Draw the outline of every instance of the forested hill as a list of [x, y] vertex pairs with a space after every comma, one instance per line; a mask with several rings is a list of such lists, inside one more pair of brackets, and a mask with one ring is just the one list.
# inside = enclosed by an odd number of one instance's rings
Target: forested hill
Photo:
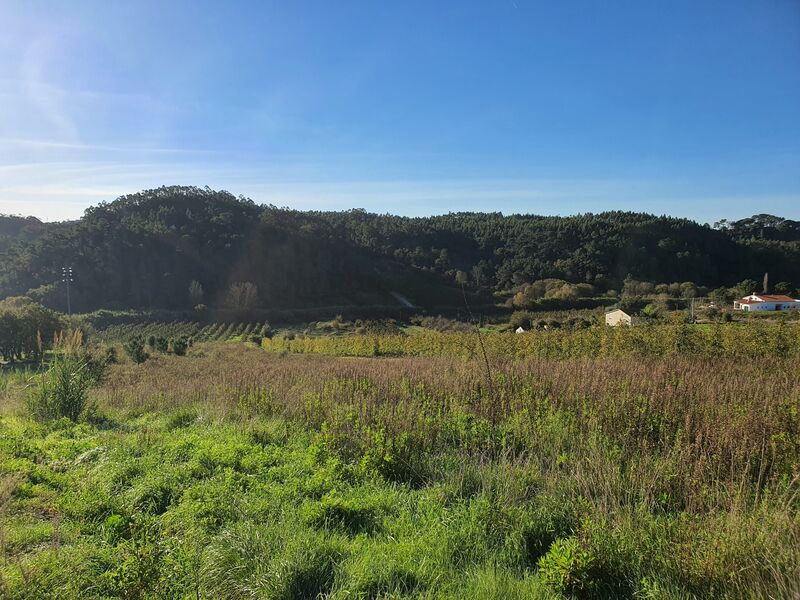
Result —
[[47, 225], [34, 217], [24, 217], [0, 215], [0, 251], [3, 251], [18, 241], [23, 241], [32, 240], [42, 235], [47, 227]]
[[472, 294], [490, 297], [491, 293], [549, 277], [590, 284], [597, 293], [621, 288], [625, 276], [657, 283], [690, 281], [705, 286], [731, 285], [746, 278], [758, 279], [768, 270], [772, 281], [800, 282], [800, 223], [766, 215], [733, 222], [723, 221], [713, 228], [688, 220], [621, 211], [565, 217], [463, 213], [424, 218], [369, 214], [360, 210], [341, 212], [306, 212], [261, 205], [226, 192], [192, 187], [164, 187], [122, 197], [87, 210], [79, 221], [52, 224], [16, 217], [0, 217], [0, 297], [25, 294], [50, 305], [62, 303], [61, 266], [74, 267], [73, 306], [77, 311], [104, 308], [190, 308], [198, 304], [213, 306], [239, 300], [258, 307], [283, 308], [390, 303], [397, 292], [424, 306], [449, 303], [463, 283]]

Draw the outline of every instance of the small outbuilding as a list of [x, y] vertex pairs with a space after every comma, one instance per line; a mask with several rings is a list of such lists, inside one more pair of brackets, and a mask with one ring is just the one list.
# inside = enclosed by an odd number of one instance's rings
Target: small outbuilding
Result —
[[525, 333], [525, 329], [523, 327], [519, 326], [520, 327], [516, 328], [515, 333], [518, 334]]
[[635, 324], [635, 319], [630, 315], [621, 309], [617, 309], [606, 313], [605, 318], [606, 325], [611, 326], [619, 326], [624, 325], [631, 326]]

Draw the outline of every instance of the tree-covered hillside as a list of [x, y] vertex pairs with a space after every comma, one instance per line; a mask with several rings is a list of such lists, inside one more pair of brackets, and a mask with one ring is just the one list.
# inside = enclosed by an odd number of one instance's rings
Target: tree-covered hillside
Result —
[[43, 233], [48, 226], [34, 217], [25, 217], [6, 215], [0, 214], [0, 251], [5, 250], [18, 241], [29, 241], [43, 234]]
[[73, 306], [77, 311], [99, 308], [190, 308], [197, 305], [240, 305], [266, 308], [391, 303], [399, 293], [426, 307], [450, 302], [461, 285], [484, 295], [548, 278], [591, 284], [598, 293], [621, 288], [624, 277], [655, 282], [692, 282], [706, 286], [730, 285], [747, 278], [758, 278], [768, 270], [772, 281], [800, 282], [800, 229], [795, 222], [763, 214], [739, 222], [722, 222], [713, 228], [684, 219], [620, 212], [560, 217], [467, 213], [418, 218], [370, 214], [360, 210], [341, 212], [304, 212], [257, 204], [227, 192], [193, 187], [163, 187], [126, 196], [91, 208], [77, 221], [45, 225], [33, 219], [1, 217], [0, 226], [0, 297], [26, 294], [47, 304], [60, 303], [63, 292], [60, 277], [62, 265], [74, 267]]

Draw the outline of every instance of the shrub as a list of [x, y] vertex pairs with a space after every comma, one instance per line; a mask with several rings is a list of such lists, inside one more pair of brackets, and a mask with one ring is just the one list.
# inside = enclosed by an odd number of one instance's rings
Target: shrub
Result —
[[83, 349], [75, 354], [74, 357], [78, 362], [82, 364], [90, 380], [90, 384], [94, 384], [100, 381], [109, 363], [106, 356], [98, 356]]
[[173, 353], [177, 356], [183, 356], [186, 354], [188, 347], [188, 343], [185, 339], [181, 338], [182, 339], [173, 340], [171, 345]]
[[163, 337], [157, 337], [155, 341], [155, 349], [159, 352], [163, 353], [167, 353], [169, 348], [169, 343], [167, 339]]
[[573, 537], [556, 539], [551, 546], [549, 551], [538, 560], [539, 577], [549, 586], [556, 591], [563, 593], [581, 596], [587, 595], [594, 586], [594, 582], [592, 574], [595, 561], [594, 556], [580, 545], [579, 541]]
[[537, 506], [532, 512], [522, 526], [520, 531], [524, 549], [525, 562], [527, 566], [533, 566], [550, 551], [555, 541], [559, 539], [568, 537], [574, 529], [575, 523], [575, 517], [572, 511], [573, 507], [559, 498], [541, 495], [537, 497]]
[[147, 359], [147, 355], [144, 350], [144, 341], [140, 336], [136, 336], [127, 340], [123, 346], [125, 351], [134, 363], [139, 364], [143, 363]]
[[198, 419], [199, 413], [194, 409], [183, 409], [171, 414], [168, 418], [165, 427], [169, 431], [186, 427], [190, 425]]
[[116, 364], [118, 361], [117, 350], [115, 346], [110, 346], [106, 348], [105, 355], [105, 360], [104, 358], [106, 364]]
[[65, 417], [76, 422], [87, 407], [87, 392], [92, 382], [92, 378], [84, 363], [70, 354], [54, 359], [47, 372], [42, 375], [37, 386], [33, 387], [27, 396], [27, 406], [31, 416], [40, 421], [47, 421]]
[[510, 323], [513, 328], [522, 327], [526, 329], [531, 328], [532, 324], [532, 313], [528, 311], [514, 311], [511, 316]]

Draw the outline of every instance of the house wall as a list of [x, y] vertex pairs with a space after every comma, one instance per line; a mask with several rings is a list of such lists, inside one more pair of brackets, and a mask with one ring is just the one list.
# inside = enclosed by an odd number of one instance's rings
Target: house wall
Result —
[[760, 312], [782, 310], [791, 310], [800, 308], [800, 302], [765, 302], [761, 303], [746, 305], [742, 305], [742, 310], [753, 312]]
[[613, 311], [605, 315], [606, 324], [611, 326], [624, 325], [631, 325], [631, 317], [627, 315], [621, 311]]

